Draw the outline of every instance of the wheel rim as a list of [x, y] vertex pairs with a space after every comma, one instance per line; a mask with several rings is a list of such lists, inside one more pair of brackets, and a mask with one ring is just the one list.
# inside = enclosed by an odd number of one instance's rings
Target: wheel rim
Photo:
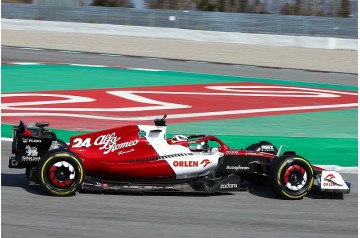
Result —
[[299, 165], [290, 165], [286, 170], [283, 178], [285, 186], [290, 190], [296, 192], [302, 190], [306, 185], [307, 184], [308, 178], [305, 168]]
[[59, 188], [65, 188], [69, 187], [74, 183], [76, 175], [75, 169], [74, 169], [73, 165], [66, 161], [59, 161], [55, 163], [50, 167], [49, 176], [49, 178], [52, 185]]

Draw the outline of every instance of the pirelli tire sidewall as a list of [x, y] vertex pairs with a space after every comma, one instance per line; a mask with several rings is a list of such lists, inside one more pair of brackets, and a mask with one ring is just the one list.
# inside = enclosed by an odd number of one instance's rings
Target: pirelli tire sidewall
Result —
[[[313, 185], [314, 179], [314, 173], [311, 164], [304, 158], [300, 156], [296, 155], [286, 155], [276, 159], [270, 166], [268, 176], [268, 183], [272, 191], [276, 194], [282, 198], [290, 200], [294, 200], [301, 199], [310, 191]], [[292, 189], [287, 186], [284, 180], [284, 175], [285, 177], [287, 171], [291, 170], [291, 167], [302, 168], [306, 173], [306, 180], [301, 188], [297, 190]]]
[[[45, 190], [47, 192], [52, 195], [57, 196], [70, 196], [75, 195], [82, 183], [84, 179], [85, 173], [83, 164], [81, 160], [75, 154], [70, 151], [66, 149], [57, 149], [50, 151], [43, 156], [39, 162], [38, 167], [38, 175], [39, 181], [41, 185]], [[55, 186], [51, 181], [50, 176], [50, 170], [57, 162], [70, 164], [73, 167], [75, 175], [73, 180], [69, 186], [63, 187]]]

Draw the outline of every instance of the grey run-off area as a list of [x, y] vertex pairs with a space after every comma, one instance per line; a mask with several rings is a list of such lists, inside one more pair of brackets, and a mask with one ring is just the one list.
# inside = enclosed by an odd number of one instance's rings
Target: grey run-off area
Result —
[[[193, 40], [171, 39], [104, 34], [88, 33], [77, 33], [73, 32], [74, 27], [79, 29], [83, 28], [85, 23], [66, 23], [46, 22], [46, 25], [53, 25], [61, 24], [63, 30], [59, 31], [51, 31], [52, 27], [44, 27], [39, 29], [39, 26], [29, 27], [33, 24], [44, 24], [44, 21], [29, 21], [26, 27], [26, 19], [23, 25], [18, 24], [7, 27], [2, 24], [2, 46], [24, 47], [59, 50], [101, 53], [139, 56], [198, 61], [215, 62], [246, 65], [289, 68], [349, 73], [357, 74], [358, 70], [357, 66], [358, 56], [358, 52], [349, 50], [338, 50], [316, 49], [294, 47], [248, 44], [217, 42], [199, 41]], [[91, 24], [93, 30], [106, 26], [99, 24]], [[160, 29], [143, 27], [143, 30], [151, 31]], [[129, 34], [134, 31], [129, 28]], [[112, 25], [107, 25], [109, 27], [115, 27]], [[197, 32], [192, 33], [196, 36]]]

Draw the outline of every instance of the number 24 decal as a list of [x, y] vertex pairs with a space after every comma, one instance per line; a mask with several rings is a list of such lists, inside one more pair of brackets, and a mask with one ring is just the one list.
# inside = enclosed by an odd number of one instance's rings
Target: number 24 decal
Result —
[[91, 146], [91, 140], [90, 138], [86, 138], [83, 142], [83, 139], [79, 138], [75, 138], [73, 142], [76, 143], [71, 147], [76, 148], [83, 147], [87, 147], [87, 148]]

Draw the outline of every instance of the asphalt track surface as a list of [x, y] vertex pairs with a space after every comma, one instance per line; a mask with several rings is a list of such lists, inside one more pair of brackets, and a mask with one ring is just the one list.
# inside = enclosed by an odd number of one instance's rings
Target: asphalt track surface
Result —
[[[126, 194], [103, 194], [79, 193], [73, 197], [62, 198], [47, 196], [38, 185], [29, 185], [23, 170], [9, 169], [7, 159], [11, 152], [10, 142], [2, 141], [1, 179], [2, 183], [2, 237], [146, 237], [327, 237], [358, 237], [358, 174], [342, 174], [345, 179], [352, 182], [352, 192], [342, 198], [313, 193], [299, 201], [287, 201], [279, 199], [266, 187], [253, 187], [248, 191], [223, 195], [209, 196], [202, 196], [194, 194], [144, 194], [140, 195]], [[262, 69], [253, 67], [248, 67], [147, 59], [131, 57], [113, 57], [90, 54], [76, 54], [10, 49], [2, 48], [2, 61], [29, 62], [42, 62], [46, 61], [87, 64], [118, 65], [130, 67], [165, 69], [183, 71], [237, 75], [306, 81], [357, 86], [357, 76], [344, 74], [309, 72], [290, 70]]]

